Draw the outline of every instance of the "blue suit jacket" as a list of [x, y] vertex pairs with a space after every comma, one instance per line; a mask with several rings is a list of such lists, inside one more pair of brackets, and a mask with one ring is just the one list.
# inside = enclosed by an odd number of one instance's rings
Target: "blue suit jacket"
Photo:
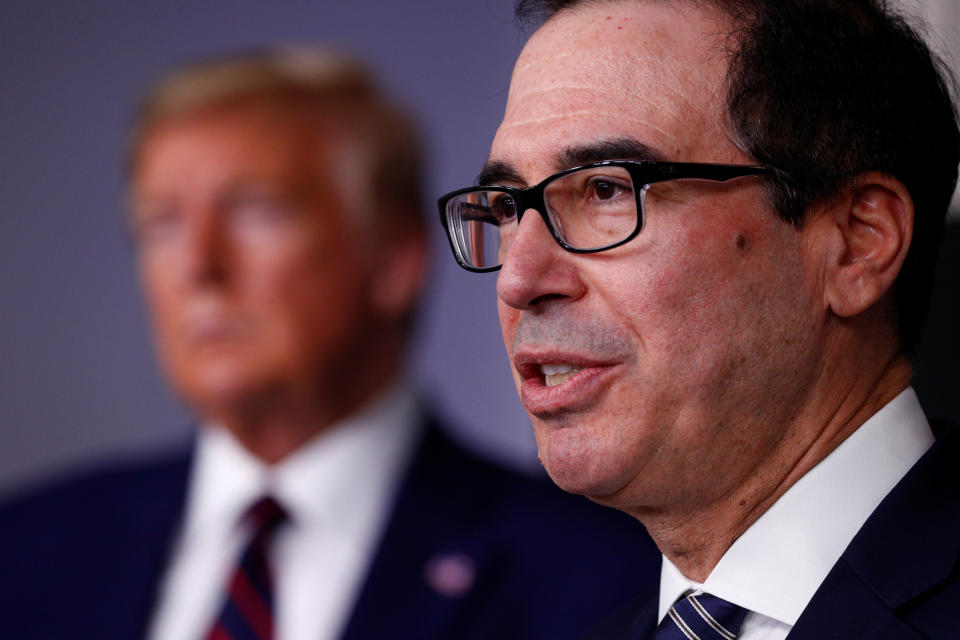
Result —
[[[384, 536], [342, 638], [346, 640], [381, 639], [557, 639], [577, 637], [617, 604], [658, 579], [659, 554], [638, 522], [476, 458], [430, 426], [400, 491]], [[115, 640], [143, 638], [183, 507], [192, 455], [187, 448], [166, 462], [130, 466], [59, 485], [0, 508], [0, 637], [19, 640], [72, 638]], [[462, 595], [445, 595], [432, 588], [424, 573], [431, 560], [449, 555], [470, 559], [476, 571], [472, 587]]]
[[[960, 639], [960, 449], [960, 427], [939, 425], [942, 431], [933, 446], [886, 497], [863, 526], [821, 585], [788, 636], [788, 640], [883, 640]], [[656, 626], [658, 591], [654, 586], [589, 634], [591, 640], [647, 640]]]

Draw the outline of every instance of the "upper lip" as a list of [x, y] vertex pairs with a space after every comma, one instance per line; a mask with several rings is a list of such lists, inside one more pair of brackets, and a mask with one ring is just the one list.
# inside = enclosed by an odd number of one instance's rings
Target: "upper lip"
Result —
[[557, 349], [523, 349], [514, 353], [513, 358], [514, 367], [522, 379], [543, 378], [541, 367], [544, 364], [564, 364], [580, 369], [595, 367], [610, 366], [616, 362]]
[[187, 336], [194, 341], [201, 341], [221, 338], [225, 336], [235, 336], [240, 335], [247, 330], [247, 322], [241, 317], [236, 314], [227, 312], [223, 310], [204, 309], [187, 315], [183, 325]]

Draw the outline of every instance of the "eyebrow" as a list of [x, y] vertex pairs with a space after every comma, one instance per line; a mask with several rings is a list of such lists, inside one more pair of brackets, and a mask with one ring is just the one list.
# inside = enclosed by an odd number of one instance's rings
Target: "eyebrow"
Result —
[[517, 169], [507, 162], [503, 161], [488, 161], [476, 178], [476, 184], [480, 186], [501, 184], [509, 182], [525, 184]]
[[[619, 137], [564, 149], [558, 153], [554, 162], [554, 169], [559, 172], [577, 166], [610, 160], [626, 160], [652, 162], [665, 162], [665, 156], [657, 150], [635, 139], [624, 137]], [[487, 163], [476, 179], [477, 185], [491, 185], [507, 183], [526, 184], [519, 171], [507, 161], [493, 160]]]
[[582, 165], [611, 160], [626, 160], [652, 162], [663, 162], [667, 159], [661, 152], [635, 139], [624, 137], [620, 137], [565, 149], [558, 154], [554, 165], [555, 171], [561, 171]]

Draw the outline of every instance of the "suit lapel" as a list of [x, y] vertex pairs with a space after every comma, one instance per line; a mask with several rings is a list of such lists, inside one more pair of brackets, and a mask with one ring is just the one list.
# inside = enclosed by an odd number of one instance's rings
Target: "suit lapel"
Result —
[[647, 603], [637, 614], [633, 619], [629, 628], [627, 637], [633, 640], [647, 640], [656, 628], [658, 620], [657, 618], [658, 608], [656, 598], [652, 598]]
[[[78, 479], [26, 504], [31, 510], [23, 524], [31, 534], [30, 544], [21, 544], [25, 558], [18, 558], [17, 572], [28, 572], [20, 578], [24, 599], [16, 592], [5, 594], [6, 604], [18, 609], [14, 629], [5, 626], [2, 638], [81, 638], [119, 640], [142, 640], [155, 603], [157, 587], [168, 557], [171, 540], [182, 512], [192, 455], [185, 449], [162, 462], [137, 463]], [[28, 626], [22, 629], [15, 625], [22, 621]], [[22, 566], [31, 559], [34, 566]]]
[[109, 584], [111, 606], [102, 608], [107, 614], [103, 622], [114, 630], [103, 637], [120, 638], [143, 638], [155, 605], [158, 586], [168, 559], [176, 527], [182, 516], [190, 467], [192, 463], [192, 453], [185, 453], [167, 463], [151, 468], [130, 484], [130, 498], [117, 501], [122, 508], [113, 514], [103, 547], [111, 553], [109, 563], [100, 570], [110, 574], [109, 580], [104, 580], [102, 584]]
[[648, 640], [655, 629], [657, 622], [659, 588], [655, 587], [642, 594], [608, 617], [581, 640]]
[[789, 636], [789, 640], [836, 638], [906, 639], [928, 637], [928, 631], [917, 632], [927, 621], [925, 614], [917, 613], [916, 605], [944, 583], [953, 571], [960, 553], [960, 475], [957, 464], [960, 454], [960, 429], [954, 428], [943, 432], [934, 445], [884, 500], [864, 525], [812, 599]]
[[503, 488], [495, 486], [475, 486], [478, 479], [490, 476], [474, 469], [479, 462], [467, 457], [431, 423], [427, 428], [411, 469], [401, 488], [384, 535], [343, 636], [344, 640], [396, 637], [469, 637], [468, 629], [461, 627], [465, 620], [476, 617], [471, 612], [484, 604], [487, 586], [497, 583], [498, 553], [489, 525], [490, 513], [503, 494]]
[[789, 634], [787, 640], [852, 640], [861, 638], [875, 640], [919, 640], [924, 637], [918, 634], [897, 617], [891, 610], [845, 561], [841, 560], [832, 570]]

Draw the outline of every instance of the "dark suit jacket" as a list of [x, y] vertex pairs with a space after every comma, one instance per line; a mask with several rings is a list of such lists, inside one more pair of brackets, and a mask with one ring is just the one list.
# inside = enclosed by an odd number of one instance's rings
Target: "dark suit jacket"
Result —
[[[638, 588], [658, 580], [659, 554], [639, 524], [625, 516], [483, 461], [454, 444], [434, 426], [429, 427], [398, 495], [387, 529], [344, 633], [344, 640], [380, 639], [559, 639], [576, 637], [610, 610], [611, 604], [626, 601]], [[46, 639], [122, 640], [143, 638], [184, 504], [192, 453], [187, 449], [164, 462], [130, 466], [64, 483], [0, 508], [0, 638], [13, 640]], [[433, 587], [425, 571], [432, 560], [450, 556], [473, 565], [476, 579], [464, 594], [445, 594]]]
[[[884, 499], [855, 537], [819, 588], [788, 636], [788, 640], [881, 640], [960, 639], [960, 441], [960, 426], [941, 426], [941, 432], [934, 445]], [[655, 627], [658, 589], [654, 587], [612, 616], [587, 637], [593, 640], [647, 640]]]

